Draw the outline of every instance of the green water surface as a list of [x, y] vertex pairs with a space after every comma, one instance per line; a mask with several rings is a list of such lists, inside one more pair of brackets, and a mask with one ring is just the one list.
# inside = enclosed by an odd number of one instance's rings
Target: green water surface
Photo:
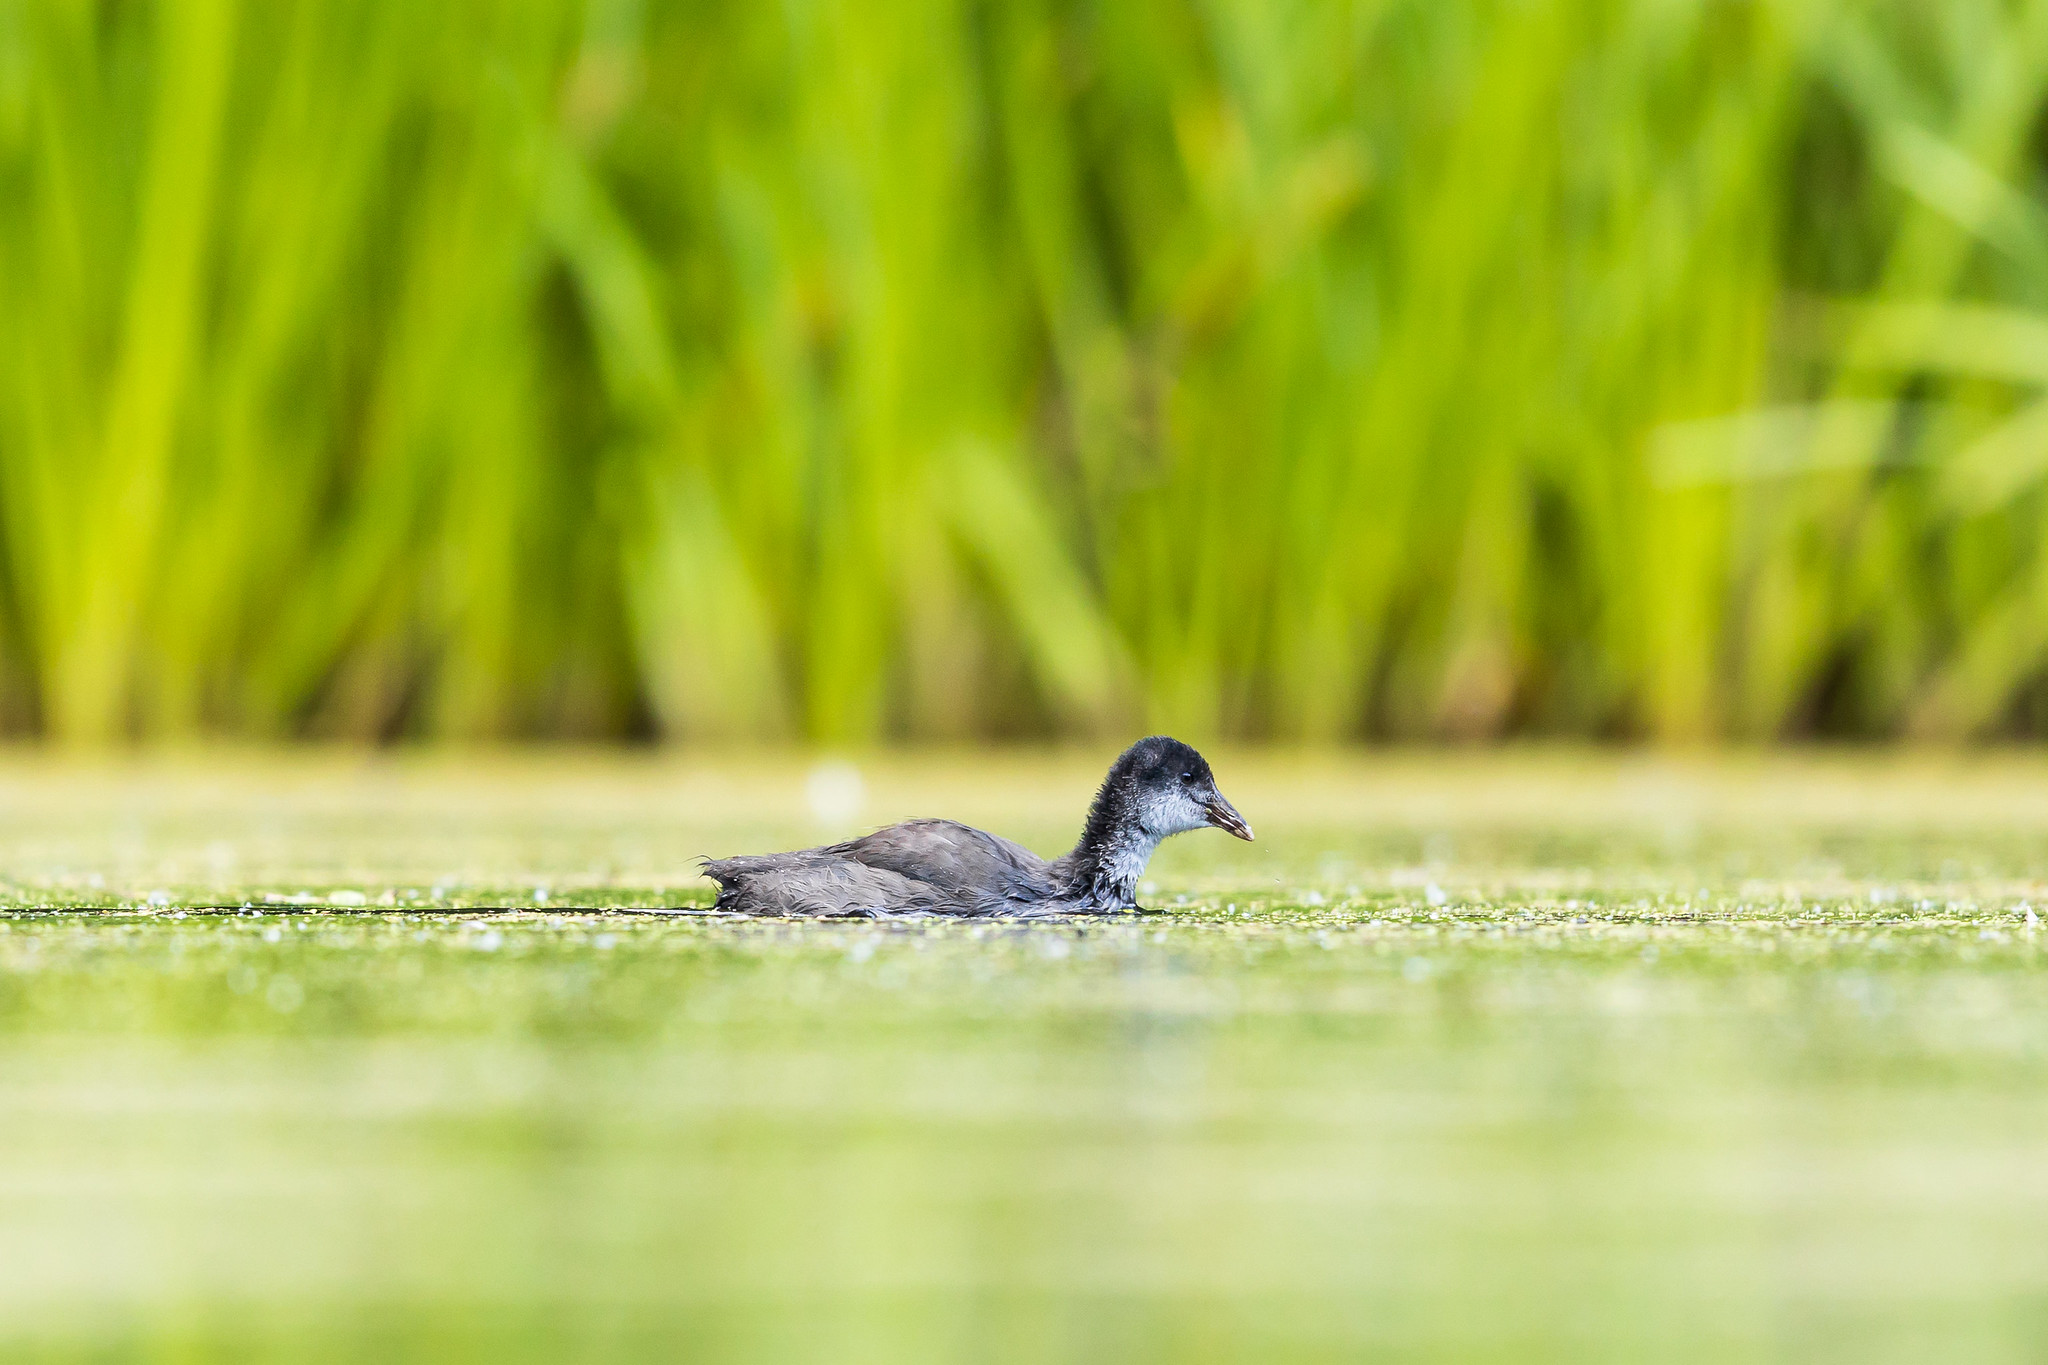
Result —
[[[76, 774], [28, 765], [0, 774], [11, 909], [0, 921], [0, 1357], [30, 1360], [2025, 1360], [2048, 1338], [2048, 995], [2037, 925], [2048, 764], [1904, 766], [1850, 758], [1670, 769], [1631, 759], [1515, 757], [1303, 768], [1272, 757], [1217, 767], [1262, 840], [1182, 839], [1155, 863], [1151, 915], [1077, 925], [720, 922], [589, 909], [703, 905], [686, 854], [817, 838], [798, 771], [677, 773], [594, 761], [372, 770], [314, 762]], [[871, 771], [862, 822], [957, 808], [1056, 849], [1092, 779], [1084, 760], [1010, 758]]]

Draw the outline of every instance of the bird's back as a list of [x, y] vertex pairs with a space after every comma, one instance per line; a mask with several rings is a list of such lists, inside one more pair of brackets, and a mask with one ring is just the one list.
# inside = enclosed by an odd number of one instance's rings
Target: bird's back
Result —
[[707, 861], [704, 871], [722, 886], [716, 908], [749, 915], [814, 917], [868, 913], [945, 912], [944, 898], [934, 889], [894, 873], [839, 857], [819, 856], [823, 850], [808, 850], [797, 853], [739, 857]]
[[872, 868], [890, 871], [934, 887], [951, 896], [1001, 901], [1046, 899], [1055, 893], [1046, 862], [1021, 845], [958, 822], [941, 819], [917, 819], [893, 825], [828, 849]]
[[997, 913], [1044, 903], [1058, 894], [1045, 860], [1014, 843], [952, 820], [921, 819], [890, 826], [845, 843], [782, 854], [744, 856], [706, 862], [705, 873], [721, 885], [718, 908], [761, 915], [821, 915], [916, 911], [965, 915]]

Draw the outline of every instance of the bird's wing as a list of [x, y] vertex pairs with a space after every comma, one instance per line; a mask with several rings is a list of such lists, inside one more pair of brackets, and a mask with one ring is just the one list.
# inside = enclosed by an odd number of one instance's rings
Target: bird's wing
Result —
[[915, 912], [942, 913], [951, 909], [949, 896], [939, 889], [886, 869], [873, 867], [841, 857], [815, 856], [823, 851], [805, 851], [813, 856], [787, 854], [739, 857], [707, 862], [704, 871], [721, 885], [718, 908], [744, 914], [801, 917]]
[[925, 819], [900, 823], [833, 847], [828, 851], [875, 869], [891, 872], [933, 887], [958, 900], [979, 902], [1045, 898], [1055, 892], [1044, 859], [1015, 843], [954, 821]]

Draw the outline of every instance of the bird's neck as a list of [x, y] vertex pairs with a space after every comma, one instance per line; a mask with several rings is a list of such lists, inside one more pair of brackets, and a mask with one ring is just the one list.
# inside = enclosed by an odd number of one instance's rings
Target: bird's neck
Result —
[[1135, 908], [1137, 886], [1160, 839], [1136, 825], [1111, 825], [1099, 829], [1093, 820], [1074, 850], [1061, 860], [1065, 895], [1087, 908]]

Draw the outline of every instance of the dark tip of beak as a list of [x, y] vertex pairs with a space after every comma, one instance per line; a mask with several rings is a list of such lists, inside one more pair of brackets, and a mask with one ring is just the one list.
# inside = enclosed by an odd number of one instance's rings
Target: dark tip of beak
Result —
[[1206, 814], [1210, 824], [1246, 841], [1254, 841], [1253, 831], [1236, 809], [1219, 794], [1213, 794], [1206, 804]]

